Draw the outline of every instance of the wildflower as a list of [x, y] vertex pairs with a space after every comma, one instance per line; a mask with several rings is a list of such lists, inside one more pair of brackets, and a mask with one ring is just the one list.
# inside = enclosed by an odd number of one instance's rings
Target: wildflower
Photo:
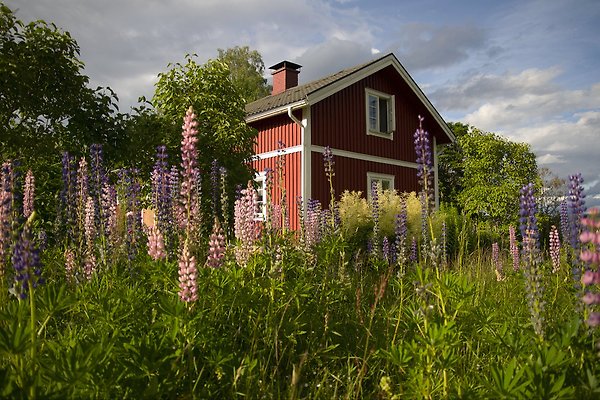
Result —
[[23, 204], [23, 215], [26, 219], [30, 216], [34, 209], [34, 203], [35, 181], [34, 176], [30, 168], [27, 172], [25, 179], [24, 191]]
[[200, 174], [198, 166], [198, 152], [197, 148], [198, 134], [196, 117], [191, 106], [186, 113], [182, 129], [181, 155], [182, 161], [182, 177], [180, 193], [181, 197], [180, 204], [181, 213], [183, 217], [180, 222], [183, 223], [181, 227], [186, 233], [186, 237], [189, 239], [191, 235], [196, 233], [200, 230], [199, 185], [199, 178]]
[[209, 246], [207, 263], [209, 267], [216, 268], [220, 267], [223, 261], [225, 254], [226, 247], [225, 246], [225, 238], [219, 220], [215, 217], [214, 221], [213, 230], [210, 236], [209, 241]]
[[558, 272], [560, 268], [560, 243], [559, 234], [556, 226], [552, 225], [549, 237], [550, 247], [550, 254], [553, 268], [552, 271], [554, 273]]
[[173, 199], [171, 191], [169, 167], [167, 161], [166, 146], [157, 146], [156, 160], [151, 175], [152, 205], [156, 213], [156, 223], [160, 232], [169, 237], [173, 234], [174, 229], [173, 222]]
[[379, 221], [380, 207], [379, 200], [381, 193], [381, 181], [375, 180], [372, 181], [371, 194], [371, 206], [373, 223], [372, 242], [372, 250], [375, 256], [379, 256]]
[[187, 241], [186, 241], [183, 246], [179, 259], [179, 296], [182, 301], [187, 302], [192, 302], [198, 300], [198, 288], [196, 279], [197, 275], [196, 261], [195, 257], [190, 254]]
[[[582, 230], [581, 223], [583, 217], [586, 209], [585, 204], [585, 197], [583, 185], [584, 182], [581, 173], [569, 176], [569, 182], [568, 205], [570, 210], [569, 231], [569, 243], [570, 241], [572, 251], [576, 254], [579, 252], [580, 246], [578, 239]], [[571, 261], [573, 278], [577, 288], [579, 283], [581, 274], [582, 264], [576, 256]]]
[[518, 243], [516, 237], [516, 232], [515, 227], [511, 225], [509, 228], [509, 244], [511, 256], [512, 256], [513, 268], [515, 272], [519, 270], [519, 266], [520, 260]]
[[156, 261], [164, 259], [166, 256], [164, 241], [162, 234], [157, 226], [149, 227], [148, 236], [148, 253], [152, 259]]
[[525, 269], [526, 287], [531, 318], [535, 331], [538, 336], [543, 337], [543, 321], [544, 305], [543, 296], [542, 275], [539, 267], [540, 257], [539, 252], [538, 231], [536, 214], [537, 208], [533, 184], [529, 183], [521, 189], [520, 204], [520, 215], [521, 231], [523, 239], [523, 252], [525, 264]]
[[12, 292], [21, 299], [26, 299], [29, 291], [39, 285], [45, 283], [41, 275], [41, 266], [39, 254], [39, 250], [34, 245], [31, 234], [31, 223], [32, 217], [30, 216], [23, 229], [14, 247], [13, 251], [12, 262], [15, 273], [15, 279]]
[[61, 204], [60, 213], [60, 221], [67, 228], [72, 227], [66, 232], [72, 236], [74, 232], [72, 228], [75, 226], [76, 216], [76, 193], [77, 171], [75, 158], [67, 152], [63, 152], [62, 161], [62, 183], [63, 185], [60, 194], [60, 200]]
[[586, 322], [591, 328], [600, 325], [600, 313], [596, 307], [600, 302], [600, 294], [597, 289], [600, 284], [600, 272], [598, 269], [600, 266], [600, 246], [597, 239], [600, 234], [600, 208], [592, 208], [589, 212], [589, 216], [585, 218], [581, 218], [581, 232], [580, 236], [581, 244], [581, 250], [580, 259], [587, 264], [588, 268], [584, 273], [581, 281], [586, 290], [582, 297], [582, 302], [588, 307], [589, 317]]
[[247, 188], [241, 191], [241, 197], [235, 202], [234, 209], [234, 229], [235, 237], [239, 240], [240, 245], [236, 250], [236, 258], [239, 264], [246, 264], [250, 256], [250, 254], [258, 237], [255, 219], [255, 215], [257, 207], [256, 193], [252, 185], [252, 181], [248, 181]]
[[414, 134], [414, 140], [416, 156], [417, 171], [417, 175], [421, 188], [426, 200], [425, 203], [427, 206], [427, 211], [429, 211], [429, 207], [433, 208], [434, 195], [433, 178], [433, 164], [429, 133], [423, 129], [422, 125], [424, 118], [419, 115], [419, 127]]
[[417, 261], [417, 241], [415, 237], [412, 238], [410, 257], [409, 255], [409, 257], [410, 261], [415, 262]]
[[504, 278], [502, 267], [502, 264], [499, 257], [499, 246], [497, 242], [496, 242], [492, 244], [492, 261], [497, 279], [497, 281], [501, 281], [505, 279]]
[[407, 256], [406, 240], [407, 238], [407, 215], [406, 202], [404, 198], [401, 203], [400, 210], [400, 214], [396, 215], [395, 226], [395, 240], [396, 258], [399, 263], [401, 267], [405, 264]]
[[305, 244], [307, 247], [311, 247], [316, 244], [321, 240], [321, 230], [320, 223], [322, 211], [320, 202], [318, 200], [310, 199], [307, 201], [307, 205], [305, 221]]
[[382, 243], [382, 251], [384, 259], [389, 263], [391, 263], [391, 258], [392, 258], [390, 250], [390, 246], [389, 239], [386, 237], [388, 236], [384, 236]]

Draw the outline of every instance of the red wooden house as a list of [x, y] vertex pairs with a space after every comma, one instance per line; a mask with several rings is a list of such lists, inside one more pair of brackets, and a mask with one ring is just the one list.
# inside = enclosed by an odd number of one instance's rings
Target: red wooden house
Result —
[[[325, 208], [330, 202], [329, 185], [324, 171], [323, 152], [327, 145], [331, 148], [335, 162], [334, 188], [338, 196], [345, 190], [367, 192], [374, 180], [382, 181], [382, 187], [405, 191], [418, 191], [413, 135], [418, 126], [418, 115], [424, 117], [424, 129], [430, 133], [433, 147], [454, 141], [454, 136], [441, 116], [393, 54], [388, 55], [303, 85], [298, 85], [299, 65], [286, 60], [273, 66], [273, 91], [271, 95], [246, 105], [247, 123], [259, 132], [255, 149], [256, 157], [251, 166], [258, 172], [257, 181], [263, 183], [264, 169], [269, 168], [276, 170], [278, 156], [285, 160], [285, 188], [288, 201], [291, 229], [298, 227], [296, 199], [300, 196], [304, 199], [318, 199]], [[437, 158], [434, 150], [435, 190], [437, 200]], [[265, 192], [264, 186], [259, 192], [259, 199]], [[276, 203], [278, 196], [274, 193], [273, 198]], [[274, 187], [277, 193], [277, 176]]]

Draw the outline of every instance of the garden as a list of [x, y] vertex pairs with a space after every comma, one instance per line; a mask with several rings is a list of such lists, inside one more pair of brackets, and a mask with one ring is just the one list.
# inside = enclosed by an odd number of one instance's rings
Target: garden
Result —
[[[0, 396], [4, 398], [214, 398], [307, 399], [493, 398], [586, 399], [600, 396], [598, 335], [600, 292], [600, 216], [597, 209], [586, 210], [581, 175], [573, 175], [561, 206], [560, 221], [546, 232], [540, 226], [535, 184], [527, 184], [520, 190], [520, 224], [501, 226], [459, 212], [451, 206], [434, 207], [431, 150], [427, 132], [420, 128], [415, 133], [420, 193], [397, 193], [374, 185], [369, 200], [355, 192], [334, 193], [335, 159], [326, 148], [323, 169], [331, 185], [331, 203], [323, 205], [309, 199], [287, 199], [279, 183], [283, 166], [266, 174], [270, 194], [265, 204], [258, 204], [252, 183], [231, 193], [227, 169], [214, 162], [208, 172], [199, 168], [198, 118], [190, 107], [184, 118], [178, 163], [169, 164], [166, 147], [158, 147], [151, 176], [143, 176], [133, 168], [110, 169], [104, 162], [102, 145], [93, 145], [84, 157], [62, 154], [62, 175], [56, 214], [44, 222], [37, 212], [35, 176], [17, 163], [4, 159], [0, 178]], [[289, 230], [289, 202], [299, 202], [300, 230]], [[256, 220], [256, 212], [263, 206], [263, 220]]]

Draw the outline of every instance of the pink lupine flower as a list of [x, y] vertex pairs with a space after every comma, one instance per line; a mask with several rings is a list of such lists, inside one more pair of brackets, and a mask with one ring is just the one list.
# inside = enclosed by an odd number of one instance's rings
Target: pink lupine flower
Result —
[[518, 244], [516, 238], [516, 228], [511, 225], [509, 228], [510, 251], [512, 258], [514, 271], [518, 271], [519, 269], [520, 258]]
[[84, 272], [85, 276], [88, 281], [91, 280], [96, 270], [96, 258], [94, 254], [92, 253], [88, 253], [86, 257], [84, 268]]
[[186, 240], [179, 258], [179, 296], [182, 301], [187, 302], [192, 302], [198, 299], [197, 273], [196, 262], [195, 257], [190, 254], [187, 241]]
[[148, 249], [148, 253], [152, 259], [156, 261], [164, 259], [166, 255], [163, 236], [157, 226], [149, 227], [148, 236], [148, 244], [147, 242]]
[[226, 246], [225, 245], [225, 237], [222, 229], [218, 219], [216, 217], [212, 232], [209, 239], [209, 248], [207, 261], [207, 265], [213, 268], [217, 268], [221, 266], [225, 255]]
[[558, 230], [556, 226], [552, 225], [549, 238], [550, 246], [550, 254], [553, 268], [552, 271], [554, 273], [558, 272], [560, 268], [560, 245], [561, 247]]
[[498, 243], [496, 242], [492, 244], [492, 264], [493, 264], [497, 280], [498, 281], [503, 281], [504, 277], [502, 269], [502, 264], [499, 257], [500, 256], [499, 247]]
[[241, 197], [235, 202], [234, 211], [234, 233], [240, 244], [236, 249], [235, 253], [237, 262], [243, 265], [246, 264], [253, 250], [255, 242], [258, 238], [258, 228], [255, 219], [255, 215], [257, 207], [256, 193], [252, 185], [252, 181], [249, 180], [247, 188], [241, 191]]
[[198, 135], [196, 116], [191, 106], [186, 113], [184, 118], [181, 147], [182, 167], [182, 178], [180, 190], [181, 200], [179, 214], [182, 218], [178, 221], [183, 225], [179, 227], [184, 229], [189, 240], [190, 233], [198, 231], [200, 227], [200, 217], [198, 183], [199, 172], [198, 165], [197, 135]]
[[26, 174], [24, 187], [23, 206], [23, 214], [25, 218], [28, 218], [34, 210], [34, 203], [35, 181], [34, 176], [30, 168]]
[[74, 281], [76, 270], [76, 268], [75, 255], [72, 249], [66, 249], [64, 253], [65, 261], [65, 272], [66, 278], [69, 283], [71, 283]]

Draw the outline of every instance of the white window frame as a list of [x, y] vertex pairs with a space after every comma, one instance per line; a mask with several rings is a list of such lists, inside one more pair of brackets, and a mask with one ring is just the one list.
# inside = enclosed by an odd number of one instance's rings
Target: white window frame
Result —
[[264, 221], [266, 217], [267, 195], [267, 191], [266, 172], [260, 172], [255, 175], [254, 181], [257, 186], [255, 190], [256, 196], [256, 203], [260, 208], [260, 212], [256, 212], [254, 219], [257, 221]]
[[[381, 181], [382, 183], [385, 181], [389, 182], [389, 188], [384, 190], [395, 190], [395, 175], [384, 174], [372, 172], [367, 172], [367, 199], [371, 201], [372, 189], [372, 185], [373, 181]], [[383, 189], [383, 184], [382, 187]]]
[[[393, 140], [393, 135], [396, 129], [395, 96], [381, 92], [369, 88], [365, 88], [365, 109], [366, 129], [367, 135], [371, 135]], [[381, 100], [385, 100], [387, 104], [388, 124], [387, 132], [382, 132], [380, 125], [380, 109], [379, 105]], [[377, 99], [376, 116], [375, 115], [376, 123], [375, 128], [371, 128], [370, 99], [374, 97]]]

